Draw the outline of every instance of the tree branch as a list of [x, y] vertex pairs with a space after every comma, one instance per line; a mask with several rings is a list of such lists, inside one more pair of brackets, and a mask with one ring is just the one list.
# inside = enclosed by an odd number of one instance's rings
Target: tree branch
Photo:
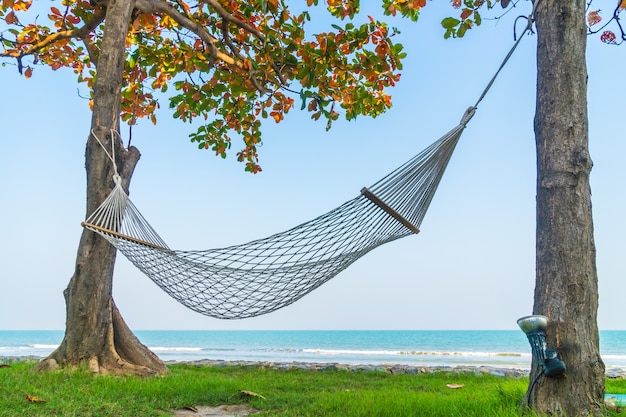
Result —
[[[262, 42], [266, 41], [265, 35], [250, 25], [236, 18], [225, 9], [215, 0], [204, 0], [208, 5], [216, 10], [218, 14], [222, 17], [225, 22], [229, 22], [250, 33]], [[272, 60], [271, 64], [281, 84], [285, 85], [287, 84], [278, 67]], [[224, 23], [222, 27], [223, 32], [227, 32]], [[228, 43], [228, 44], [232, 51], [232, 43]]]
[[168, 16], [181, 26], [193, 32], [208, 45], [210, 53], [216, 58], [221, 60], [227, 64], [232, 65], [240, 69], [245, 70], [243, 62], [236, 60], [231, 56], [218, 50], [215, 44], [219, 41], [205, 30], [203, 26], [185, 16], [168, 3], [164, 1], [156, 0], [137, 0], [135, 5], [137, 9], [144, 13], [151, 14], [164, 14]]
[[220, 16], [226, 21], [232, 23], [248, 32], [252, 34], [261, 41], [265, 41], [265, 37], [262, 33], [246, 23], [236, 18], [226, 10], [215, 0], [204, 0], [208, 5], [215, 9]]
[[57, 41], [65, 39], [76, 38], [85, 39], [97, 26], [105, 20], [106, 9], [102, 8], [100, 10], [96, 11], [92, 18], [88, 21], [80, 28], [56, 32], [50, 35], [28, 48], [20, 52], [17, 56], [5, 53], [0, 54], [0, 56], [15, 56], [16, 58], [20, 58], [24, 56], [34, 54]]

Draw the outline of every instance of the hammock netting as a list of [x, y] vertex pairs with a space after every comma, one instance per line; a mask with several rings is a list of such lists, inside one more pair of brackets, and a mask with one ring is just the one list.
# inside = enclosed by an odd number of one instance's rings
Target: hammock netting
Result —
[[100, 234], [126, 256], [130, 261], [168, 294], [187, 307], [207, 316], [224, 319], [237, 319], [262, 315], [289, 305], [334, 277], [362, 256], [378, 246], [418, 232], [421, 223], [454, 149], [466, 124], [473, 115], [476, 107], [470, 107], [458, 126], [407, 162], [370, 187], [362, 189], [360, 195], [326, 214], [281, 233], [240, 245], [201, 251], [171, 250], [132, 203], [123, 189], [119, 177], [115, 178], [116, 186], [99, 208], [82, 224], [86, 228]]

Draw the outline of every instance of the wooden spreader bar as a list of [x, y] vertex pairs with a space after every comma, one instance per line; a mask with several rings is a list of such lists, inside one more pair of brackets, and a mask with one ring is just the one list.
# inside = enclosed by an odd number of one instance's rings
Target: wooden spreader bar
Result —
[[419, 229], [412, 224], [400, 214], [385, 203], [374, 194], [368, 189], [365, 187], [361, 190], [361, 194], [363, 195], [380, 208], [393, 217], [403, 225], [416, 234], [419, 234]]
[[104, 228], [100, 226], [95, 225], [86, 222], [82, 222], [81, 225], [82, 227], [96, 231], [116, 237], [125, 240], [144, 246], [154, 249], [171, 252], [171, 249], [167, 248], [139, 239]]

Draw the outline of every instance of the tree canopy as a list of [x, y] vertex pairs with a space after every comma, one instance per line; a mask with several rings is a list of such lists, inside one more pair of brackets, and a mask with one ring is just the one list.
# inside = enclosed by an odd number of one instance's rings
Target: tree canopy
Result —
[[[395, 42], [398, 30], [370, 16], [367, 23], [356, 25], [350, 21], [359, 11], [359, 0], [326, 0], [327, 11], [338, 21], [320, 32], [311, 20], [311, 7], [318, 6], [319, 0], [307, 0], [295, 6], [284, 0], [258, 0], [247, 2], [232, 0], [175, 1], [137, 0], [128, 34], [121, 107], [121, 119], [133, 126], [142, 117], [157, 123], [155, 111], [165, 100], [174, 117], [186, 123], [196, 119], [204, 121], [189, 137], [200, 149], [209, 149], [224, 158], [236, 136], [244, 143], [237, 152], [238, 160], [245, 163], [245, 170], [256, 173], [261, 170], [257, 148], [262, 141], [262, 123], [268, 119], [279, 123], [295, 105], [310, 112], [312, 119], [325, 119], [328, 129], [341, 114], [350, 121], [361, 115], [375, 117], [391, 107], [391, 96], [388, 89], [399, 81], [405, 55], [402, 44]], [[30, 78], [39, 63], [54, 69], [70, 67], [88, 88], [91, 95], [101, 45], [107, 1], [66, 0], [49, 8], [46, 18], [32, 14], [33, 0], [1, 0], [0, 15], [7, 27], [1, 31], [2, 50], [0, 56], [15, 60], [18, 71]], [[491, 9], [499, 2], [503, 9], [509, 6], [510, 0], [453, 0], [451, 6], [459, 10], [457, 17], [442, 19], [444, 37], [463, 37], [469, 29], [482, 23], [482, 9]], [[619, 0], [611, 16], [603, 21], [599, 10], [589, 10], [588, 21], [591, 33], [601, 32], [602, 42], [621, 43], [626, 37], [618, 15], [626, 6], [626, 0]], [[416, 21], [427, 0], [382, 0], [383, 15], [399, 15]], [[614, 22], [618, 35], [605, 27]]]
[[[259, 172], [257, 148], [262, 139], [261, 124], [266, 118], [279, 123], [296, 104], [291, 93], [295, 93], [314, 119], [326, 119], [328, 127], [343, 112], [348, 120], [360, 115], [377, 116], [391, 106], [390, 95], [384, 90], [399, 81], [404, 53], [400, 44], [394, 43], [395, 30], [370, 17], [369, 22], [357, 26], [351, 23], [333, 24], [331, 31], [308, 34], [308, 28], [312, 25], [309, 10], [292, 11], [283, 0], [261, 0], [250, 2], [210, 0], [192, 3], [139, 0], [129, 29], [121, 107], [121, 119], [132, 125], [145, 116], [156, 124], [155, 110], [166, 93], [173, 116], [184, 122], [199, 118], [206, 122], [189, 137], [201, 148], [210, 149], [224, 158], [234, 134], [242, 139], [244, 147], [236, 154], [250, 172]], [[95, 68], [101, 50], [102, 28], [106, 8], [98, 2], [64, 1], [62, 7], [51, 6], [48, 16], [51, 25], [47, 26], [38, 19], [26, 24], [19, 12], [27, 12], [33, 3], [29, 0], [3, 0], [0, 16], [9, 27], [2, 35], [2, 56], [15, 58], [19, 71], [27, 77], [32, 76], [37, 63], [48, 65], [53, 69], [69, 66], [91, 90], [96, 74]], [[355, 15], [357, 6], [352, 2], [331, 2], [327, 11], [340, 19]], [[403, 13], [416, 15], [419, 5], [402, 5]], [[397, 10], [396, 2], [387, 2], [386, 9]], [[308, 0], [308, 6], [318, 3]]]

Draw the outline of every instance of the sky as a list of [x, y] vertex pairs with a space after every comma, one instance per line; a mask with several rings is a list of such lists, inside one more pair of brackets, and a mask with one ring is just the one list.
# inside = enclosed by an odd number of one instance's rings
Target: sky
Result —
[[[327, 283], [290, 306], [263, 316], [241, 320], [218, 320], [190, 311], [169, 297], [119, 254], [114, 280], [114, 299], [131, 329], [193, 329], [204, 330], [275, 329], [516, 329], [516, 318], [532, 313], [535, 263], [535, 151], [533, 125], [536, 78], [536, 35], [526, 36], [479, 107], [459, 143], [421, 227], [421, 232], [374, 250]], [[514, 17], [530, 13], [530, 2], [520, 2], [514, 10], [498, 20], [488, 20], [461, 39], [444, 40], [441, 19], [455, 13], [446, 2], [429, 2], [417, 23], [395, 19], [390, 24], [402, 29], [398, 39], [409, 53], [400, 83], [392, 91], [394, 108], [376, 119], [338, 120], [330, 131], [297, 108], [281, 123], [265, 122], [261, 155], [262, 174], [246, 174], [235, 158], [238, 142], [225, 161], [199, 149], [187, 139], [195, 127], [172, 119], [163, 101], [157, 127], [144, 120], [132, 130], [132, 143], [143, 154], [131, 183], [131, 199], [171, 248], [197, 250], [238, 244], [277, 233], [314, 218], [357, 196], [361, 187], [370, 186], [459, 123], [466, 108], [473, 105], [513, 44]], [[37, 69], [31, 79], [20, 78], [14, 66], [0, 67], [0, 158], [0, 231], [0, 330], [64, 329], [65, 303], [62, 293], [71, 278], [85, 210], [84, 149], [91, 119], [84, 91], [70, 71]], [[590, 153], [595, 164], [591, 176], [600, 297], [599, 326], [602, 330], [626, 329], [624, 252], [626, 248], [624, 158], [626, 147], [623, 111], [625, 47], [610, 47], [594, 36], [588, 43]], [[595, 0], [595, 7], [612, 11], [613, 1]], [[128, 140], [128, 128], [121, 133]]]

